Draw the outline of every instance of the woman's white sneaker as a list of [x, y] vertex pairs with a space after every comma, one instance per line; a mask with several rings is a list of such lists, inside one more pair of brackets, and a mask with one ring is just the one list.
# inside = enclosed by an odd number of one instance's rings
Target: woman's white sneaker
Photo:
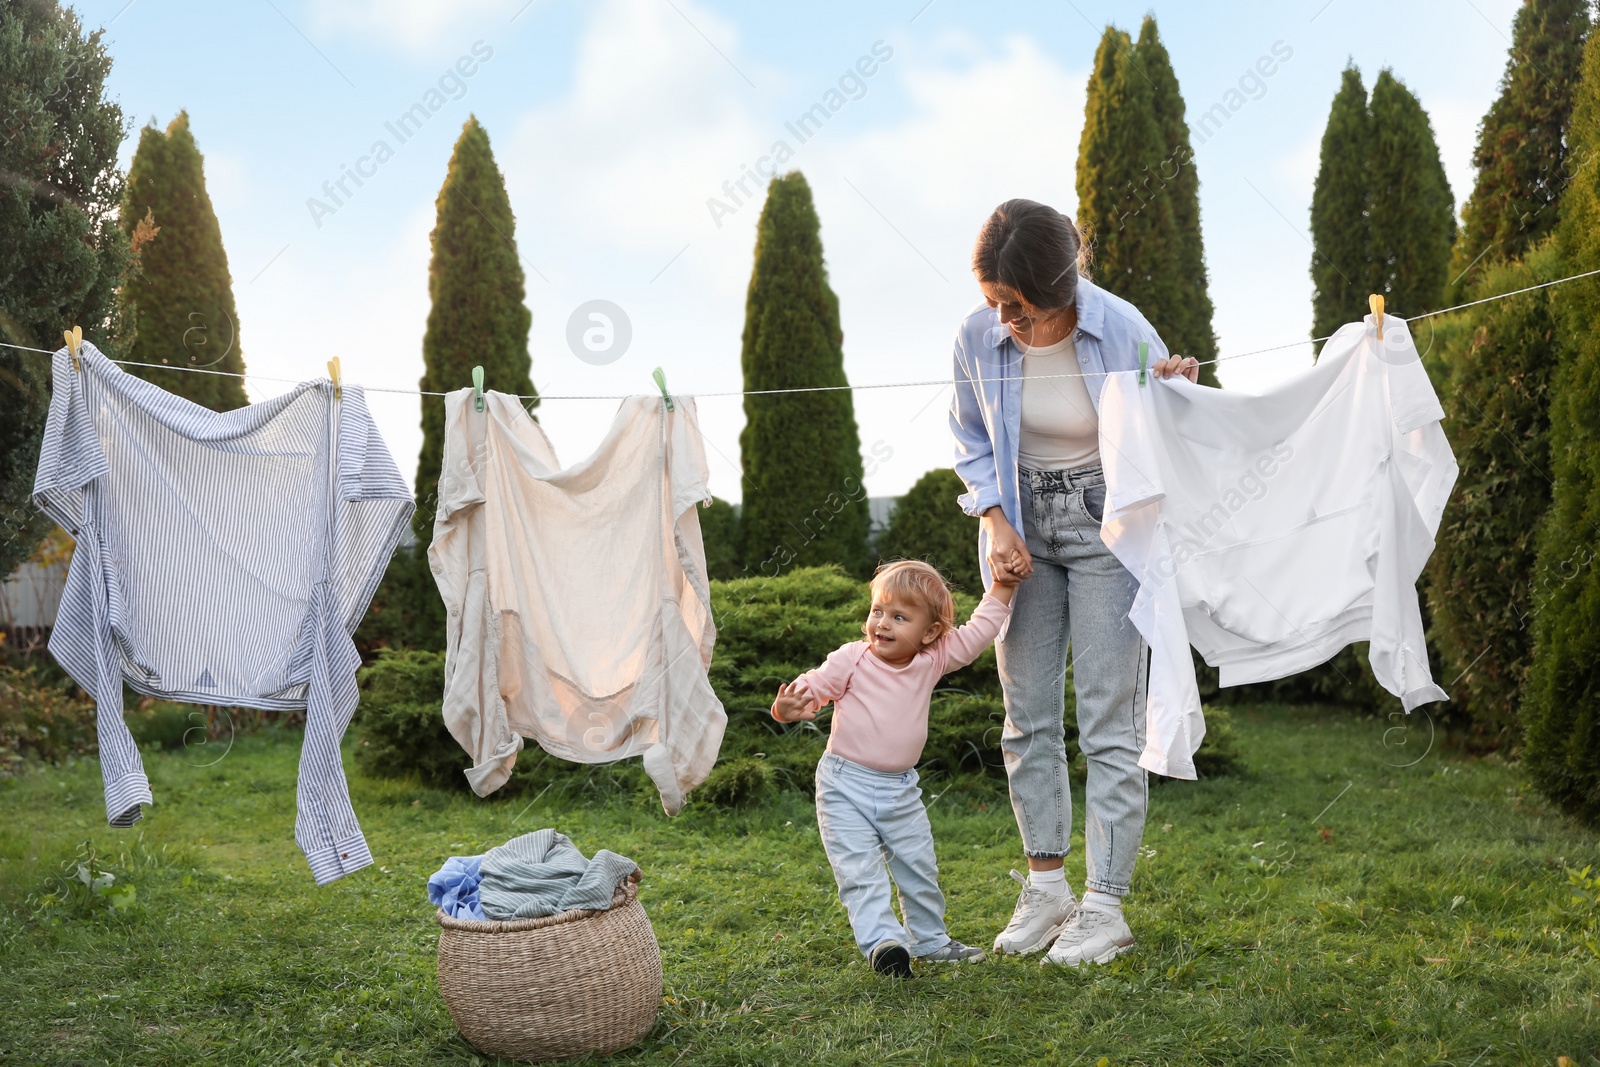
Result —
[[1029, 884], [1028, 880], [1015, 869], [1009, 875], [1023, 885], [1009, 924], [995, 939], [994, 950], [1002, 954], [1024, 955], [1044, 949], [1063, 931], [1078, 912], [1078, 904], [1070, 890], [1059, 896]]
[[1104, 964], [1130, 950], [1134, 944], [1134, 939], [1124, 917], [1118, 912], [1113, 912], [1081, 906], [1073, 919], [1060, 934], [1042, 964], [1060, 964], [1075, 967], [1083, 963]]

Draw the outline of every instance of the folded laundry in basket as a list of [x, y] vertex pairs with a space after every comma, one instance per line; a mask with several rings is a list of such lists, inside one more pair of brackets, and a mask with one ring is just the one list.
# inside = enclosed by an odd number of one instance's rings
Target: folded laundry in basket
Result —
[[605, 849], [587, 860], [568, 837], [551, 828], [525, 834], [485, 853], [480, 864], [479, 899], [484, 916], [492, 921], [543, 917], [574, 909], [605, 910], [610, 907], [617, 887], [640, 869], [632, 860]]
[[449, 857], [440, 869], [428, 879], [428, 893], [430, 901], [450, 917], [461, 919], [484, 920], [485, 916], [481, 908], [479, 898], [481, 856]]

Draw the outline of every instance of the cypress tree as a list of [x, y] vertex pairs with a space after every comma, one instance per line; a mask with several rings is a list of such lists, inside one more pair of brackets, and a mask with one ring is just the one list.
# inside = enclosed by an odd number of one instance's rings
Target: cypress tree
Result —
[[722, 499], [713, 497], [711, 504], [700, 510], [698, 515], [704, 550], [708, 577], [713, 580], [729, 580], [746, 576], [741, 567], [739, 557], [738, 515], [733, 505]]
[[[1430, 634], [1439, 651], [1445, 679], [1460, 678], [1452, 697], [1471, 719], [1480, 740], [1499, 745], [1516, 737], [1517, 713], [1531, 653], [1536, 531], [1550, 501], [1547, 403], [1557, 341], [1550, 300], [1555, 290], [1545, 289], [1478, 306], [1454, 315], [1464, 321], [1438, 333], [1444, 339], [1442, 361], [1450, 367], [1450, 388], [1442, 392], [1449, 436], [1460, 470], [1441, 522], [1426, 574], [1426, 591], [1432, 617]], [[1473, 274], [1476, 283], [1464, 294], [1475, 299], [1522, 288], [1560, 276], [1560, 262], [1549, 239], [1516, 264], [1497, 262]]]
[[[486, 388], [530, 397], [533, 393], [528, 341], [532, 315], [524, 303], [525, 277], [514, 244], [514, 215], [486, 133], [474, 116], [470, 116], [454, 147], [445, 180], [437, 197], [429, 275], [430, 310], [423, 340], [424, 372], [418, 385], [426, 392], [448, 392], [471, 384], [473, 366], [484, 366]], [[421, 399], [422, 439], [416, 476], [415, 546], [398, 549], [354, 639], [364, 653], [385, 646], [441, 650], [445, 649], [444, 609], [426, 558], [437, 507], [437, 489], [444, 449], [444, 408], [440, 398], [424, 395]]]
[[[1590, 277], [1558, 286], [1550, 293], [1563, 346], [1550, 407], [1550, 461], [1553, 478], [1552, 498], [1539, 533], [1534, 595], [1534, 652], [1522, 713], [1526, 739], [1526, 765], [1535, 783], [1557, 803], [1591, 821], [1600, 821], [1600, 592], [1600, 560], [1596, 560], [1600, 523], [1600, 385], [1600, 279]], [[1577, 167], [1560, 201], [1557, 237], [1564, 274], [1600, 269], [1600, 166]], [[1600, 153], [1600, 35], [1589, 36], [1569, 127], [1568, 151], [1573, 158], [1592, 160]]]
[[[744, 566], [754, 574], [773, 575], [792, 567], [836, 563], [863, 577], [869, 568], [867, 537], [870, 522], [858, 433], [849, 390], [745, 397], [741, 452], [745, 491], [740, 522]], [[848, 385], [844, 370], [838, 300], [828, 283], [817, 215], [808, 183], [798, 171], [772, 179], [759, 221], [742, 344], [744, 389], [759, 390]]]
[[1429, 120], [1415, 96], [1386, 68], [1375, 81], [1369, 106], [1368, 221], [1373, 244], [1370, 258], [1375, 276], [1373, 292], [1385, 294], [1387, 310], [1404, 317], [1441, 308], [1449, 259], [1456, 231], [1453, 201]]
[[1462, 211], [1462, 233], [1449, 270], [1452, 281], [1451, 303], [1457, 302], [1471, 271], [1494, 261], [1517, 258], [1554, 230], [1557, 222], [1556, 205], [1566, 182], [1567, 130], [1590, 22], [1589, 0], [1526, 0], [1514, 18], [1512, 42], [1498, 97], [1480, 124], [1474, 158], [1478, 179]]
[[[1369, 294], [1385, 294], [1387, 309], [1402, 316], [1436, 308], [1454, 229], [1453, 206], [1427, 116], [1414, 97], [1387, 69], [1379, 73], [1370, 104], [1359, 70], [1347, 64], [1321, 142], [1321, 159], [1311, 207], [1313, 302], [1313, 337], [1324, 337], [1366, 314]], [[1389, 701], [1372, 677], [1363, 644], [1344, 649], [1326, 665], [1281, 682], [1283, 696], [1315, 699], [1332, 693], [1359, 706], [1382, 707]]]
[[1346, 66], [1325, 128], [1311, 210], [1313, 301], [1312, 337], [1324, 337], [1366, 314], [1369, 294], [1384, 294], [1387, 310], [1404, 317], [1437, 308], [1441, 300], [1455, 224], [1452, 199], [1428, 117], [1418, 101], [1387, 68], [1379, 73], [1370, 104], [1358, 69]]
[[[431, 234], [432, 254], [429, 269], [430, 310], [423, 341], [424, 372], [419, 384], [423, 391], [446, 392], [470, 385], [473, 366], [484, 366], [486, 388], [526, 396], [534, 394], [528, 343], [532, 316], [525, 304], [525, 275], [514, 244], [515, 222], [502, 176], [495, 161], [487, 134], [474, 115], [470, 116], [455, 144], [444, 183], [436, 200], [436, 225]], [[417, 508], [413, 527], [422, 546], [431, 541], [444, 441], [444, 407], [437, 397], [423, 396], [421, 406], [422, 440], [416, 477]]]
[[1182, 306], [1188, 295], [1180, 284], [1180, 243], [1171, 195], [1159, 182], [1168, 142], [1155, 113], [1153, 81], [1139, 66], [1128, 34], [1108, 25], [1099, 44], [1087, 90], [1085, 117], [1076, 168], [1079, 220], [1093, 246], [1094, 273], [1099, 284], [1134, 304], [1178, 353], [1172, 341], [1188, 320]]
[[945, 468], [928, 471], [897, 502], [888, 526], [879, 539], [878, 554], [881, 560], [921, 559], [936, 567], [955, 589], [981, 597], [983, 589], [977, 554], [979, 521], [963, 513], [956, 501], [966, 490], [953, 469]]
[[126, 317], [131, 322], [133, 341], [127, 358], [146, 366], [130, 366], [128, 371], [212, 410], [229, 410], [248, 404], [242, 378], [159, 369], [166, 366], [192, 367], [240, 375], [244, 371], [231, 278], [218, 221], [205, 186], [202, 156], [191, 133], [187, 113], [180, 111], [163, 133], [153, 125], [144, 128], [129, 170], [120, 223], [131, 238], [140, 225], [151, 232], [122, 291]]
[[1313, 303], [1312, 337], [1328, 337], [1340, 326], [1364, 314], [1368, 295], [1376, 291], [1375, 272], [1371, 266], [1372, 234], [1367, 212], [1370, 201], [1367, 167], [1371, 149], [1371, 125], [1366, 92], [1359, 70], [1352, 63], [1344, 69], [1322, 139], [1320, 166], [1314, 188], [1311, 211]]
[[1172, 286], [1177, 298], [1173, 306], [1153, 309], [1172, 323], [1165, 328], [1152, 317], [1170, 351], [1200, 359], [1200, 383], [1217, 386], [1214, 361], [1218, 355], [1213, 323], [1213, 306], [1209, 293], [1200, 220], [1199, 181], [1179, 84], [1168, 53], [1159, 38], [1154, 16], [1145, 16], [1133, 56], [1151, 83], [1153, 108], [1167, 148], [1155, 182], [1170, 200], [1177, 240], [1177, 272]]
[[[99, 31], [85, 33], [76, 13], [50, 0], [28, 0], [0, 5], [0, 173], [7, 179], [0, 183], [0, 341], [50, 350], [60, 347], [62, 330], [76, 324], [107, 355], [118, 356], [121, 326], [115, 295], [129, 260], [129, 241], [115, 222], [124, 183], [115, 159], [124, 134], [121, 108], [104, 93], [111, 62]], [[0, 348], [0, 579], [30, 555], [51, 524], [29, 501], [49, 398], [50, 360], [39, 353]]]

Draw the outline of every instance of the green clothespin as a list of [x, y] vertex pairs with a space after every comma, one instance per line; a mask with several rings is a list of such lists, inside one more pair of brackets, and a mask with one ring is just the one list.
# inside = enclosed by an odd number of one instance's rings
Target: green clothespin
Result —
[[1148, 363], [1149, 345], [1145, 340], [1139, 343], [1139, 373], [1138, 382], [1141, 387], [1145, 385], [1147, 380], [1146, 373]]
[[475, 366], [472, 371], [472, 378], [475, 391], [476, 412], [484, 411], [483, 389], [484, 377], [484, 370], [482, 366]]
[[674, 404], [671, 397], [668, 393], [663, 370], [660, 367], [653, 369], [652, 376], [661, 393], [667, 409], [670, 413], [675, 410]]

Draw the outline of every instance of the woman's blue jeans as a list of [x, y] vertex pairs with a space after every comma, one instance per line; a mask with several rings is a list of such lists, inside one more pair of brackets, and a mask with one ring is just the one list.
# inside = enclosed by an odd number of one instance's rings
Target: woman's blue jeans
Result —
[[1016, 590], [1009, 627], [997, 653], [1007, 718], [1001, 741], [1013, 807], [1027, 857], [1062, 858], [1069, 850], [1073, 811], [1064, 733], [1064, 685], [1070, 645], [1080, 749], [1087, 761], [1085, 834], [1087, 888], [1120, 896], [1128, 892], [1144, 829], [1147, 805], [1147, 777], [1137, 763], [1145, 741], [1146, 645], [1128, 617], [1138, 583], [1099, 539], [1106, 490], [1100, 466], [1067, 471], [1020, 471], [1023, 532], [1035, 571]]

